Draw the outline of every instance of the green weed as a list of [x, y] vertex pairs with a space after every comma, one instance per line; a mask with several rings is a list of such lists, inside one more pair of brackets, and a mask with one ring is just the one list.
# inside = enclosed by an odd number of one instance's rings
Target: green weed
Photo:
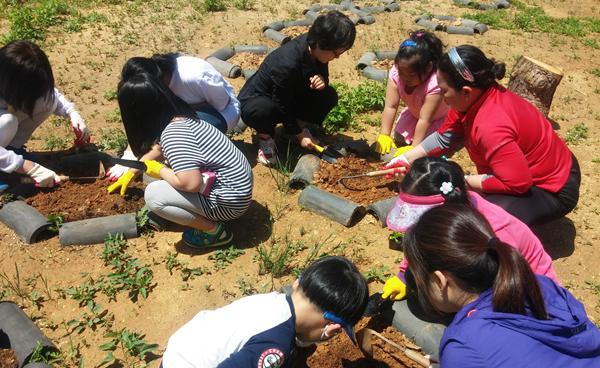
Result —
[[286, 153], [284, 158], [278, 158], [274, 166], [275, 167], [268, 166], [269, 173], [275, 184], [278, 191], [285, 194], [289, 192], [290, 188], [289, 189], [288, 182], [289, 176], [292, 171], [292, 166], [295, 160], [293, 158], [291, 152], [291, 142], [288, 142], [287, 149]]
[[44, 0], [40, 1], [32, 1], [25, 4], [22, 2], [15, 3], [8, 12], [8, 19], [10, 26], [8, 33], [2, 38], [2, 43], [7, 43], [14, 40], [25, 39], [35, 41], [43, 41], [46, 36], [48, 28], [54, 25], [60, 24], [66, 20], [66, 16], [70, 14], [71, 10], [67, 2], [62, 0]]
[[600, 157], [597, 157], [592, 159], [592, 163], [600, 163]]
[[249, 296], [258, 293], [258, 290], [249, 282], [244, 279], [239, 279], [237, 282], [238, 287], [242, 293], [243, 296]]
[[591, 72], [594, 76], [599, 77], [600, 77], [600, 68], [596, 68], [591, 71]]
[[9, 291], [13, 294], [21, 299], [21, 303], [23, 304], [25, 300], [29, 299], [29, 292], [26, 288], [22, 283], [18, 266], [15, 261], [15, 275], [11, 277], [4, 271], [0, 273], [0, 280], [3, 290]]
[[243, 250], [235, 248], [232, 244], [229, 248], [218, 250], [211, 254], [208, 259], [214, 261], [214, 268], [217, 270], [221, 270], [225, 268], [230, 264], [237, 258], [245, 253]]
[[59, 363], [63, 360], [59, 351], [54, 350], [50, 348], [50, 349], [42, 345], [40, 341], [38, 341], [36, 346], [32, 352], [29, 358], [28, 363], [43, 363], [51, 366]]
[[389, 266], [381, 265], [383, 266], [373, 266], [363, 273], [363, 276], [367, 279], [367, 283], [376, 282], [384, 283], [389, 276], [391, 275]]
[[48, 230], [54, 233], [58, 233], [59, 229], [62, 225], [64, 222], [64, 216], [61, 214], [51, 214], [47, 216], [48, 221], [52, 224], [48, 227]]
[[110, 123], [120, 123], [121, 121], [121, 113], [119, 108], [118, 107], [116, 108], [107, 114], [106, 119], [107, 122]]
[[78, 334], [82, 333], [87, 328], [95, 332], [99, 327], [106, 328], [110, 328], [114, 320], [114, 315], [107, 310], [109, 309], [102, 309], [100, 305], [94, 302], [88, 304], [89, 313], [85, 312], [81, 314], [79, 318], [70, 320], [66, 323], [73, 333], [74, 332]]
[[[99, 346], [100, 350], [108, 352], [104, 358], [97, 366], [109, 365], [110, 366], [117, 366], [132, 367], [137, 366], [141, 363], [146, 366], [147, 361], [158, 347], [158, 344], [149, 344], [144, 339], [144, 335], [124, 329], [117, 331], [110, 331], [103, 336], [111, 340]], [[123, 356], [120, 358], [116, 357], [114, 353], [118, 348]]]
[[597, 40], [593, 39], [585, 39], [582, 41], [584, 45], [591, 47], [595, 49], [600, 49], [600, 45]]
[[67, 33], [71, 33], [78, 32], [82, 30], [85, 24], [101, 23], [105, 23], [109, 20], [106, 16], [93, 12], [87, 15], [78, 14], [73, 18], [66, 21], [64, 28]]
[[235, 8], [241, 10], [253, 10], [255, 4], [253, 0], [233, 0], [232, 2]]
[[78, 301], [80, 307], [93, 305], [95, 302], [94, 300], [97, 293], [102, 290], [101, 282], [94, 280], [91, 276], [87, 276], [87, 280], [78, 286], [64, 288], [60, 290], [64, 295], [68, 295], [71, 299]]
[[136, 212], [136, 226], [140, 234], [146, 234], [144, 235], [150, 234], [152, 233], [152, 229], [150, 225], [149, 210], [148, 208], [144, 207], [142, 208]]
[[[105, 92], [103, 96], [108, 101], [112, 101], [117, 99], [118, 95], [117, 91], [115, 90], [109, 90]], [[120, 117], [120, 111], [119, 113], [119, 119]]]
[[289, 273], [290, 269], [290, 263], [295, 255], [307, 248], [303, 242], [294, 242], [286, 235], [282, 242], [280, 242], [276, 239], [272, 239], [269, 246], [261, 245], [257, 247], [257, 257], [259, 265], [259, 274], [262, 275], [269, 273], [273, 277], [280, 277]]
[[357, 128], [353, 122], [355, 115], [373, 111], [379, 111], [383, 108], [385, 99], [385, 91], [386, 87], [384, 83], [372, 81], [366, 81], [354, 88], [352, 88], [345, 84], [341, 83], [332, 83], [338, 94], [338, 103], [328, 114], [323, 124], [324, 129], [330, 134], [346, 130], [350, 127]]
[[203, 267], [199, 267], [193, 268], [187, 267], [187, 263], [181, 261], [177, 259], [179, 253], [168, 252], [165, 261], [165, 265], [170, 274], [172, 275], [174, 269], [179, 270], [182, 281], [186, 282], [200, 276], [210, 273], [210, 271]]
[[579, 123], [567, 131], [567, 136], [566, 134], [565, 141], [570, 145], [577, 145], [582, 141], [588, 138], [588, 127], [583, 123]]
[[391, 232], [388, 237], [389, 239], [397, 242], [402, 241], [404, 237], [404, 233], [400, 232]]
[[222, 0], [202, 0], [200, 4], [200, 9], [205, 12], [212, 12], [225, 11], [226, 9], [226, 5], [224, 1]]
[[64, 136], [60, 136], [51, 134], [53, 135], [46, 136], [44, 139], [44, 145], [45, 149], [52, 151], [59, 150], [63, 150], [69, 147], [70, 143], [70, 139]]
[[105, 129], [101, 129], [100, 134], [100, 138], [96, 144], [100, 150], [107, 151], [114, 151], [117, 155], [121, 156], [128, 144], [127, 136], [123, 131], [117, 128], [109, 128]]

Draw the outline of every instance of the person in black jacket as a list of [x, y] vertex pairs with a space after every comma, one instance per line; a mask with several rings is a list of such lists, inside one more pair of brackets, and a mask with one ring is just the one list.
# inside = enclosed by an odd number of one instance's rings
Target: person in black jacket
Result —
[[328, 63], [342, 54], [352, 47], [356, 36], [355, 26], [348, 17], [337, 11], [331, 11], [318, 17], [307, 33], [299, 36], [269, 54], [256, 72], [246, 83], [241, 90], [238, 98], [241, 104], [241, 117], [246, 124], [257, 131], [259, 140], [258, 161], [267, 166], [276, 162], [275, 145], [273, 138], [275, 128], [278, 123], [283, 123], [287, 134], [296, 135], [301, 146], [312, 150], [316, 142], [308, 130], [301, 127], [302, 123], [321, 124], [329, 112], [337, 103], [337, 92], [329, 85], [328, 74]]

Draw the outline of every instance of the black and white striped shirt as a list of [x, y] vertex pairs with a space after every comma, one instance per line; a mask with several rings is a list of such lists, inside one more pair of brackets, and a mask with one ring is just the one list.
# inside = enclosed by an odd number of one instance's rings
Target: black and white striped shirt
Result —
[[253, 179], [252, 171], [249, 162], [240, 150], [225, 135], [209, 124], [203, 121], [187, 119], [183, 120], [173, 120], [164, 130], [161, 135], [160, 144], [164, 155], [175, 173], [191, 170], [210, 171], [216, 175], [216, 179], [208, 196], [202, 201], [203, 211], [212, 220], [232, 220], [242, 215], [249, 206], [252, 195]]

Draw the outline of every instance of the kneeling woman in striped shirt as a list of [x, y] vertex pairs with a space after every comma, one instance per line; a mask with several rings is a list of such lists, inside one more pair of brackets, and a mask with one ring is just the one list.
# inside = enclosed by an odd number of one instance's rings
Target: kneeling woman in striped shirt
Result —
[[238, 218], [248, 209], [252, 195], [252, 171], [247, 159], [224, 134], [209, 124], [197, 118], [195, 112], [183, 101], [148, 74], [140, 74], [129, 79], [118, 90], [119, 105], [128, 140], [134, 154], [139, 158], [158, 144], [169, 167], [152, 160], [145, 161], [148, 175], [161, 179], [148, 185], [145, 191], [145, 201], [151, 211], [165, 219], [190, 227], [183, 234], [183, 240], [189, 246], [199, 248], [228, 245], [232, 239], [232, 234], [226, 231], [222, 222]]

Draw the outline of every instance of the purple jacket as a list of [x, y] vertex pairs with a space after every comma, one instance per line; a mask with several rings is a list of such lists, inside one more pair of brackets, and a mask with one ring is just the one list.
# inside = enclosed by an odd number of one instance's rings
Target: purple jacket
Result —
[[544, 276], [537, 276], [546, 304], [549, 320], [539, 320], [529, 316], [514, 314], [494, 312], [492, 308], [492, 299], [491, 290], [482, 293], [479, 298], [461, 309], [445, 331], [440, 344], [441, 367], [446, 368], [459, 367], [463, 368], [478, 367], [541, 367], [545, 368], [560, 367], [600, 367], [600, 331], [588, 318], [582, 304], [567, 291]]

